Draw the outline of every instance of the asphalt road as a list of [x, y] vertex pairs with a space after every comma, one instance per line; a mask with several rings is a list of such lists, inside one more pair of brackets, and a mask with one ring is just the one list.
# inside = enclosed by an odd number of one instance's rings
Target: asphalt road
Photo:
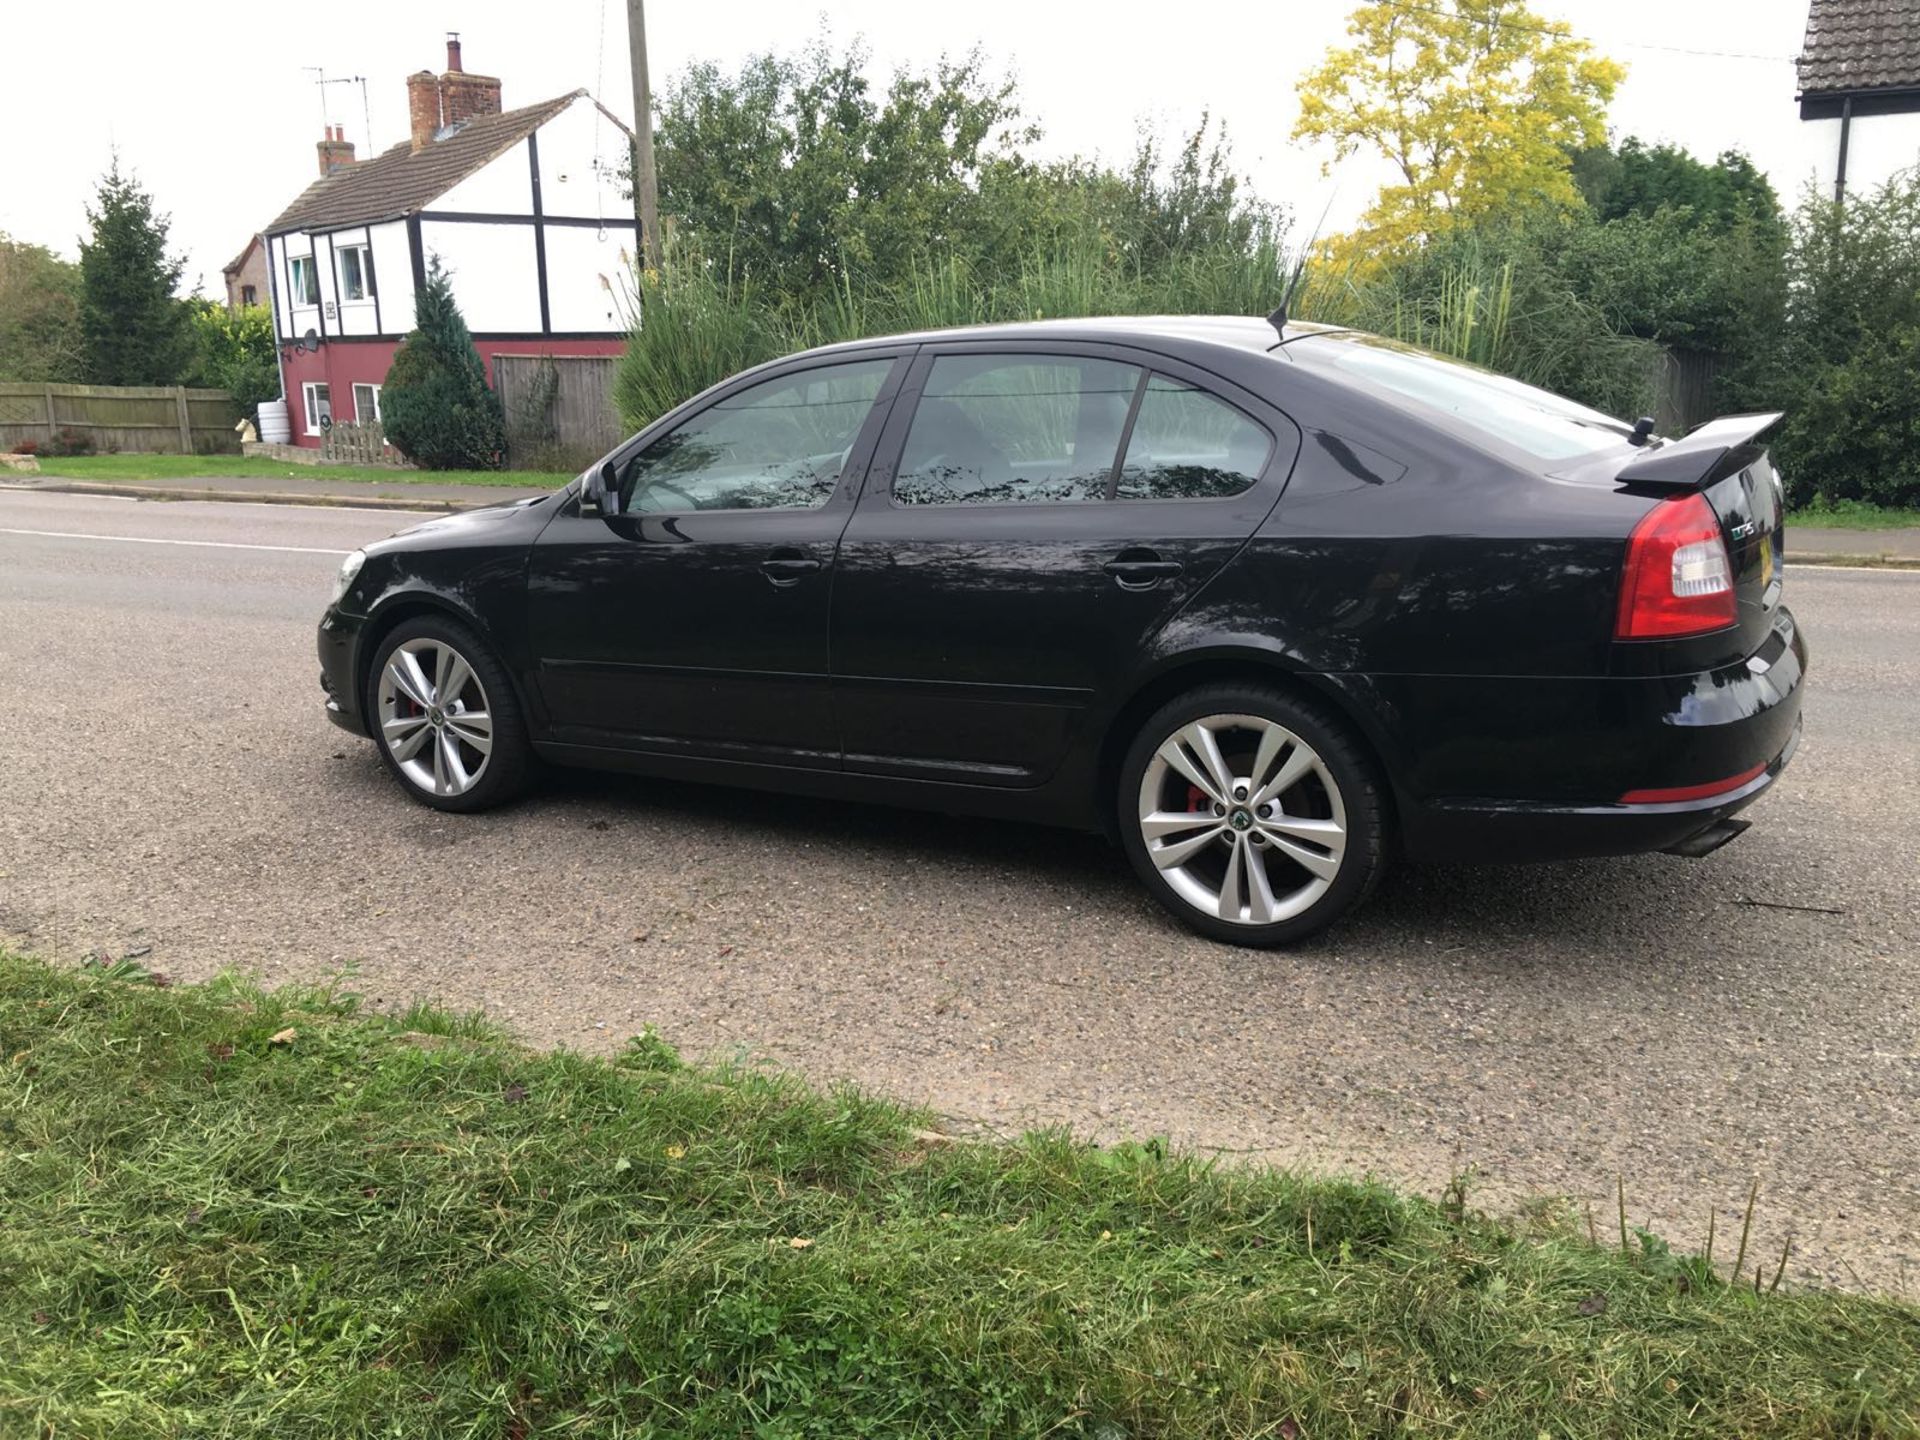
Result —
[[819, 1078], [844, 1076], [994, 1128], [1061, 1122], [1098, 1135], [1168, 1134], [1177, 1144], [1343, 1171], [1371, 1170], [1432, 1193], [1470, 1165], [1490, 1207], [1544, 1191], [1593, 1201], [1605, 1233], [1616, 1176], [1625, 1177], [1632, 1220], [1694, 1245], [1717, 1205], [1723, 1257], [1751, 1176], [1762, 1183], [1754, 1253], [1796, 1247], [1789, 1274], [1920, 1294], [1920, 574], [1795, 569], [1787, 588], [1814, 650], [1805, 744], [1742, 840], [1701, 862], [1655, 857], [1531, 868], [1398, 871], [1367, 910], [1318, 944], [1272, 955], [1215, 946], [1178, 930], [1137, 891], [1120, 856], [1097, 839], [1024, 827], [586, 775], [566, 776], [508, 813], [445, 818], [406, 801], [372, 752], [322, 718], [311, 634], [340, 553], [403, 522], [394, 514], [0, 492], [0, 936], [63, 960], [152, 946], [144, 962], [181, 978], [237, 967], [278, 982], [355, 971], [352, 987], [385, 1006], [420, 997], [489, 1010], [535, 1041], [604, 1050], [650, 1022], [687, 1053], [767, 1058]]

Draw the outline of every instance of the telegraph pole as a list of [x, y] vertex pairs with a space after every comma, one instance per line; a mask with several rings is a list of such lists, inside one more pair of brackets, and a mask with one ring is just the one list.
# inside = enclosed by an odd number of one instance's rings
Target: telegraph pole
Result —
[[643, 0], [627, 0], [627, 10], [635, 119], [634, 172], [634, 193], [643, 267], [657, 270], [661, 263], [661, 254], [650, 89]]

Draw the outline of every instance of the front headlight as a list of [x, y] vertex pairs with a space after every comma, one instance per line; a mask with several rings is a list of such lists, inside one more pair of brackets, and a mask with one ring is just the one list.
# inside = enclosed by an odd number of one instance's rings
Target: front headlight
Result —
[[343, 597], [354, 579], [360, 571], [366, 560], [365, 551], [355, 550], [344, 559], [335, 580], [332, 598], [332, 603], [337, 604]]

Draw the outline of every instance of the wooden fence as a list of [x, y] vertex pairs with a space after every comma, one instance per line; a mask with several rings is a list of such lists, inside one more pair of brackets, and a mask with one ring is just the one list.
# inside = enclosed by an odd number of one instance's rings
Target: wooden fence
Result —
[[90, 441], [95, 453], [239, 454], [241, 440], [233, 428], [239, 417], [228, 391], [179, 387], [116, 387], [8, 382], [0, 384], [0, 450], [12, 450], [30, 442], [42, 448], [54, 444], [62, 431]]
[[613, 448], [628, 435], [611, 400], [611, 391], [617, 356], [548, 356], [499, 354], [493, 358], [494, 381], [506, 417], [509, 468], [579, 469]]
[[1711, 398], [1713, 383], [1719, 367], [1719, 356], [1713, 352], [1686, 348], [1664, 348], [1654, 379], [1656, 398], [1655, 414], [1657, 434], [1677, 436], [1716, 415]]
[[385, 441], [382, 425], [377, 421], [362, 422], [336, 422], [324, 430], [320, 449], [322, 461], [366, 465], [402, 465], [402, 457]]

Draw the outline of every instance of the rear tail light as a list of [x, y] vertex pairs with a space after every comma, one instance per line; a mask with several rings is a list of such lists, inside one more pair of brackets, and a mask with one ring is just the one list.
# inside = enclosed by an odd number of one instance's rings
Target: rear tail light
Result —
[[1736, 623], [1737, 611], [1730, 559], [1717, 515], [1702, 495], [1693, 493], [1660, 502], [1640, 521], [1629, 538], [1616, 624], [1616, 639], [1626, 640], [1679, 638], [1722, 629]]

